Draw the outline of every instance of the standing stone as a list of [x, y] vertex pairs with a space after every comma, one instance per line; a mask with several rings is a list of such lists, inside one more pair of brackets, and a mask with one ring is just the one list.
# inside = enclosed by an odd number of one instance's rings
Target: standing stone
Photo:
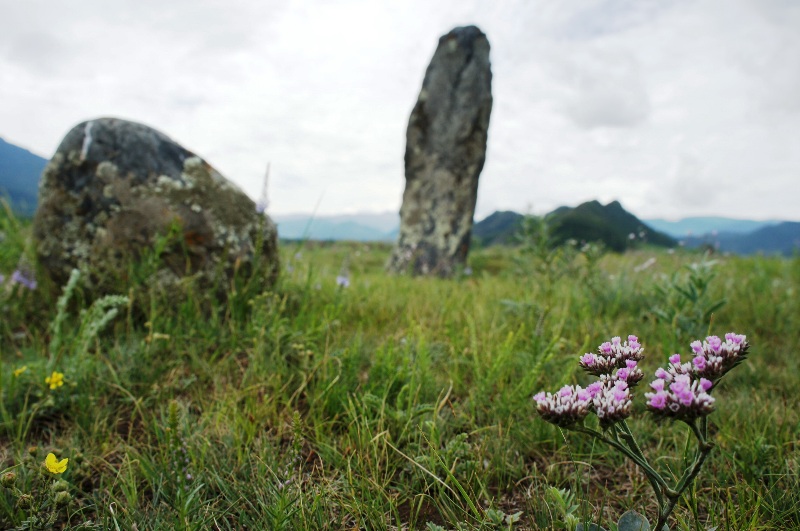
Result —
[[489, 52], [490, 47], [486, 36], [475, 26], [457, 27], [441, 38], [426, 73], [417, 102], [411, 114], [406, 134], [405, 171], [406, 185], [400, 212], [401, 222], [399, 239], [387, 267], [391, 271], [427, 275], [450, 276], [456, 267], [465, 264], [468, 252], [480, 173], [485, 161], [488, 128], [492, 104]]
[[79, 124], [68, 133], [45, 169], [40, 183], [38, 208], [33, 221], [33, 231], [40, 263], [55, 283], [64, 284], [74, 267], [84, 271], [84, 287], [90, 295], [96, 296], [117, 289], [119, 282], [128, 280], [131, 264], [148, 253], [157, 260], [149, 281], [166, 290], [176, 287], [186, 275], [198, 276], [202, 285], [224, 287], [235, 272], [246, 273], [256, 267], [266, 271], [266, 281], [271, 282], [277, 273], [277, 231], [271, 220], [257, 212], [253, 201], [202, 159], [161, 133], [141, 124], [113, 118], [102, 118]]

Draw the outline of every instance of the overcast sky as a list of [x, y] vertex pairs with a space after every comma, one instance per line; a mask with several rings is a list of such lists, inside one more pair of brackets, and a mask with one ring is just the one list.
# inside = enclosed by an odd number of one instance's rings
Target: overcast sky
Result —
[[800, 0], [527, 0], [353, 0], [347, 1], [211, 0], [0, 0], [0, 137], [49, 158], [69, 129], [83, 120], [112, 115], [151, 125], [200, 155], [257, 200], [268, 161], [271, 165], [268, 211], [274, 214], [313, 212], [320, 214], [397, 211], [405, 188], [403, 158], [407, 121], [439, 37], [457, 25], [477, 24], [487, 35], [491, 46], [494, 100], [486, 165], [481, 175], [476, 218], [500, 209], [539, 213], [593, 199], [618, 201], [641, 218], [711, 215], [758, 219], [800, 219]]

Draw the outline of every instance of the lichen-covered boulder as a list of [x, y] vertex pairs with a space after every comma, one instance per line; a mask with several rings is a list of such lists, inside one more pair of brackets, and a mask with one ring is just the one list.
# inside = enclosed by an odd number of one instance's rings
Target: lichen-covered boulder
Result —
[[269, 218], [257, 212], [254, 202], [201, 158], [154, 129], [141, 124], [114, 118], [101, 118], [76, 125], [65, 137], [45, 169], [40, 183], [38, 208], [32, 223], [38, 258], [46, 273], [58, 284], [65, 283], [74, 267], [83, 270], [88, 293], [95, 296], [112, 290], [127, 279], [133, 263], [145, 256], [155, 261], [151, 280], [165, 289], [174, 288], [187, 276], [195, 276], [206, 286], [225, 286], [234, 272], [265, 271], [266, 282], [272, 282], [277, 272], [277, 230]]
[[489, 44], [485, 35], [475, 26], [456, 28], [441, 38], [424, 78], [422, 88], [408, 124], [405, 163], [406, 184], [400, 213], [401, 221], [399, 239], [387, 266], [390, 271], [449, 276], [459, 266], [464, 264], [468, 253], [480, 173], [485, 161], [489, 121], [492, 105]]

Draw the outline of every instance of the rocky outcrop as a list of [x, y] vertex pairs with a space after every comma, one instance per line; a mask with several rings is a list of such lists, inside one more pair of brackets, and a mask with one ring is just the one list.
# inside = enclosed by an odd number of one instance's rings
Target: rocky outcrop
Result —
[[475, 26], [456, 28], [441, 38], [424, 78], [423, 85], [408, 124], [405, 169], [406, 184], [400, 213], [401, 223], [399, 239], [387, 266], [391, 272], [448, 276], [460, 265], [464, 265], [468, 253], [479, 178], [485, 159], [489, 121], [492, 106], [489, 44], [485, 35]]
[[175, 286], [187, 275], [197, 275], [205, 285], [225, 286], [234, 272], [265, 271], [266, 280], [271, 282], [277, 273], [277, 232], [271, 220], [257, 212], [254, 202], [201, 158], [161, 133], [141, 124], [113, 118], [102, 118], [79, 124], [67, 134], [43, 172], [39, 190], [39, 205], [33, 221], [33, 231], [40, 263], [55, 283], [64, 284], [73, 268], [81, 269], [87, 282], [85, 288], [94, 296], [110, 291], [128, 279], [132, 263], [146, 256], [154, 263], [151, 280], [166, 290]]

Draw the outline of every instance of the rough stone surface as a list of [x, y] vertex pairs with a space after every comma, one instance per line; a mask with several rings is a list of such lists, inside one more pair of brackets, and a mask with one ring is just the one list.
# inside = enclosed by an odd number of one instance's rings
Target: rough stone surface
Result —
[[399, 239], [387, 266], [391, 272], [448, 276], [466, 262], [477, 195], [478, 181], [485, 159], [489, 121], [492, 105], [489, 44], [485, 35], [475, 26], [456, 28], [441, 38], [425, 75], [422, 88], [408, 124], [405, 163], [406, 184], [400, 213], [401, 223]]
[[113, 118], [102, 118], [78, 124], [65, 137], [45, 169], [40, 184], [38, 209], [32, 222], [39, 260], [46, 273], [59, 285], [66, 282], [73, 267], [84, 271], [85, 286], [92, 295], [106, 293], [126, 279], [132, 262], [153, 251], [154, 244], [162, 245], [152, 280], [165, 289], [177, 286], [185, 276], [196, 275], [207, 285], [224, 285], [235, 271], [244, 272], [265, 264], [269, 283], [277, 273], [277, 231], [271, 220], [257, 212], [253, 201], [202, 159], [161, 133], [141, 124]]

